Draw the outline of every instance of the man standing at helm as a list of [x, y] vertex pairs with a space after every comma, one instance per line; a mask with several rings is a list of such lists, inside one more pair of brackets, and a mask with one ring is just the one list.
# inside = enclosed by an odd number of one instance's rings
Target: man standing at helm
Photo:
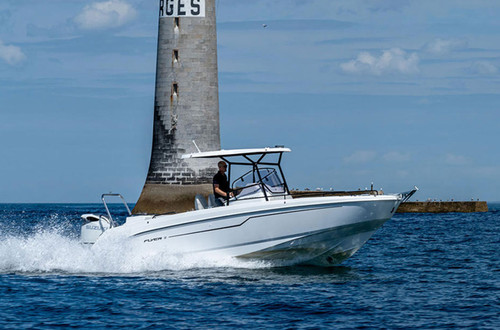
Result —
[[224, 205], [224, 201], [233, 196], [230, 190], [229, 185], [227, 177], [225, 173], [227, 169], [227, 165], [224, 161], [220, 161], [218, 164], [219, 171], [216, 174], [213, 179], [213, 186], [214, 194], [216, 198], [216, 202], [218, 206]]

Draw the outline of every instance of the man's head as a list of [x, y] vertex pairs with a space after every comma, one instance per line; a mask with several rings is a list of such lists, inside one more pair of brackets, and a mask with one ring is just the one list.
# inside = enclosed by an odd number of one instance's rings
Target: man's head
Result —
[[223, 161], [219, 161], [218, 164], [219, 171], [223, 173], [225, 172], [227, 168], [227, 164]]

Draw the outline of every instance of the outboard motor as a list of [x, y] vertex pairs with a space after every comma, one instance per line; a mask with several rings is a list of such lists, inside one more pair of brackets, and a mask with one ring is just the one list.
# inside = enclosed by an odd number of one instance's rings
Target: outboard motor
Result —
[[81, 234], [80, 239], [81, 243], [86, 244], [94, 244], [99, 237], [108, 229], [111, 228], [111, 224], [110, 220], [106, 217], [102, 215], [89, 214], [85, 214], [81, 216], [85, 223], [81, 228]]
[[110, 193], [108, 194], [102, 194], [101, 199], [107, 212], [107, 216], [91, 214], [85, 214], [81, 216], [84, 219], [85, 223], [81, 228], [80, 242], [84, 244], [94, 244], [101, 235], [107, 230], [113, 227], [118, 226], [118, 223], [112, 217], [106, 202], [106, 197], [120, 197], [127, 211], [129, 216], [131, 216], [131, 212], [130, 209], [122, 195], [118, 194]]

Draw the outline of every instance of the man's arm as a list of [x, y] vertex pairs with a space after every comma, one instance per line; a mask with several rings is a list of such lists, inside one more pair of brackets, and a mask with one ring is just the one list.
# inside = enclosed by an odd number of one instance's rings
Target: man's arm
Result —
[[[223, 191], [219, 188], [219, 184], [214, 184], [214, 191], [218, 194], [222, 196], [227, 197], [228, 195], [229, 194]], [[232, 195], [232, 193], [229, 193], [230, 198]]]

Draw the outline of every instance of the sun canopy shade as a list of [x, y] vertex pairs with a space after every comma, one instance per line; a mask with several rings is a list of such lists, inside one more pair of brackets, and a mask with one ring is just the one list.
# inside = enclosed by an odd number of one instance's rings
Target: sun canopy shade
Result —
[[244, 149], [223, 150], [206, 152], [202, 152], [182, 155], [182, 159], [195, 158], [217, 158], [238, 156], [259, 155], [263, 155], [276, 153], [291, 152], [291, 149], [283, 147], [274, 147], [272, 148], [268, 147], [266, 148]]

